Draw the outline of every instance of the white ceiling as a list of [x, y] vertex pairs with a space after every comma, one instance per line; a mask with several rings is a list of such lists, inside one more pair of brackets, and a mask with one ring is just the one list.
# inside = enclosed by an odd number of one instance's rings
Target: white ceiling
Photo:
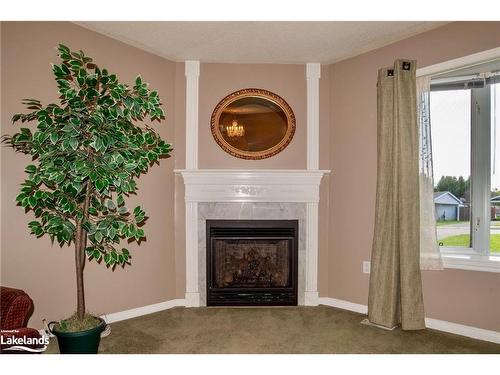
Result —
[[331, 63], [363, 53], [440, 26], [447, 22], [387, 22], [383, 21], [365, 22], [330, 21], [326, 22], [182, 22], [162, 22], [101, 21], [97, 22], [77, 22], [77, 24], [174, 61], [197, 60], [204, 62], [286, 63], [303, 63], [310, 62]]

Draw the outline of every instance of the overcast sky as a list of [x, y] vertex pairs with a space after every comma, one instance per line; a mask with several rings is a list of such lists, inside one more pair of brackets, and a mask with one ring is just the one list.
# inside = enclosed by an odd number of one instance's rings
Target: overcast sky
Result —
[[[454, 176], [463, 176], [466, 180], [470, 175], [470, 159], [471, 129], [470, 120], [471, 116], [470, 109], [470, 90], [431, 92], [431, 107], [432, 148], [433, 154], [434, 180], [436, 185], [443, 175]], [[492, 112], [496, 111], [497, 137], [493, 140], [494, 132], [492, 123], [492, 143], [495, 141], [497, 146], [496, 165], [496, 174], [492, 174], [492, 189], [500, 189], [500, 84], [495, 84], [492, 90]], [[492, 158], [494, 158], [492, 146]]]

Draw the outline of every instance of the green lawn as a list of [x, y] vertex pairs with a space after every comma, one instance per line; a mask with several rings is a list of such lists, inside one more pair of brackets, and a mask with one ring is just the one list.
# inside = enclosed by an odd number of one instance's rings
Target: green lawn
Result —
[[[469, 247], [469, 243], [470, 237], [468, 234], [461, 234], [463, 235], [458, 235], [447, 237], [438, 242], [443, 243], [443, 246]], [[500, 253], [500, 234], [490, 235], [490, 252]]]
[[455, 224], [462, 222], [465, 222], [463, 221], [451, 220], [447, 221], [441, 220], [436, 221], [436, 223], [437, 226], [441, 226]]

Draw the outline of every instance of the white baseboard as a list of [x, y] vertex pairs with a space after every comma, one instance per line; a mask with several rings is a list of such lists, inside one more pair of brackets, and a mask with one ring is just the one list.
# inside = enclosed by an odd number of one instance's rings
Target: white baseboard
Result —
[[[427, 328], [455, 334], [481, 340], [500, 344], [500, 332], [473, 327], [446, 321], [429, 318], [425, 318], [425, 321]], [[330, 306], [363, 314], [367, 314], [368, 308], [366, 305], [359, 304], [337, 299], [325, 297], [319, 297], [319, 304]]]
[[425, 321], [427, 328], [452, 333], [459, 335], [466, 336], [472, 338], [491, 342], [495, 343], [500, 344], [500, 332], [488, 330], [470, 326], [463, 325], [451, 322], [429, 318], [425, 318]]
[[342, 300], [326, 297], [320, 297], [319, 300], [319, 304], [321, 304], [338, 308], [346, 310], [352, 311], [363, 314], [367, 314], [368, 310], [367, 306], [365, 305], [354, 303], [348, 301]]
[[109, 314], [105, 314], [101, 316], [107, 323], [112, 323], [141, 316], [165, 310], [175, 307], [180, 306], [185, 306], [185, 299], [175, 299], [159, 303], [136, 308], [119, 312]]

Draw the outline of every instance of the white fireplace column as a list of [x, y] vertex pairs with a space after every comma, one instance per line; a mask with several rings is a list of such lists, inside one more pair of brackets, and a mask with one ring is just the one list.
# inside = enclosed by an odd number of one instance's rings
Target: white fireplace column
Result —
[[[185, 61], [186, 90], [186, 170], [198, 170], [198, 113], [199, 91], [199, 83], [200, 61]], [[186, 219], [185, 225], [186, 231], [186, 283], [185, 302], [187, 307], [195, 307], [200, 306], [200, 296], [198, 282], [198, 248], [197, 224], [198, 206], [197, 202], [185, 202]]]
[[186, 286], [185, 299], [186, 307], [199, 307], [200, 305], [199, 279], [198, 254], [198, 202], [186, 202]]
[[308, 202], [306, 208], [306, 272], [305, 301], [305, 306], [318, 306], [319, 294], [317, 285], [318, 273], [318, 202]]
[[[307, 92], [307, 170], [319, 170], [319, 81], [321, 74], [321, 65], [318, 63], [307, 63], [306, 68]], [[306, 215], [307, 217], [306, 239], [307, 243], [306, 274], [305, 305], [312, 306], [317, 306], [319, 297], [317, 282], [318, 274], [318, 202], [308, 202]]]

